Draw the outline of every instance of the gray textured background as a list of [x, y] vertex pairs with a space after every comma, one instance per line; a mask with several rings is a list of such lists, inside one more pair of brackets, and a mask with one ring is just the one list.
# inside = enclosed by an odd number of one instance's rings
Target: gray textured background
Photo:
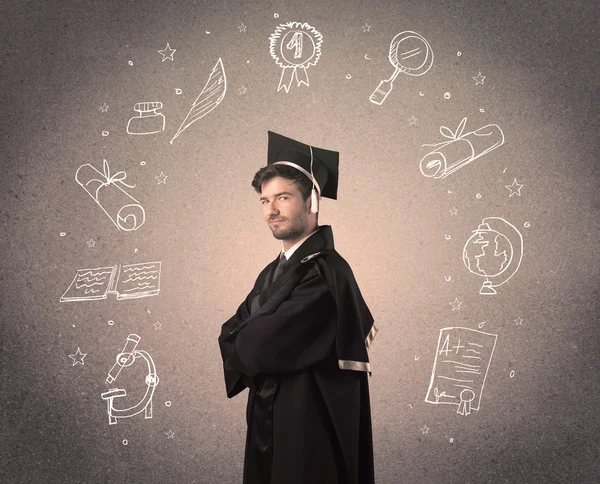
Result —
[[[241, 483], [244, 444], [246, 392], [230, 401], [225, 395], [217, 338], [219, 330], [251, 288], [257, 274], [281, 248], [264, 223], [250, 178], [266, 161], [267, 129], [342, 153], [339, 200], [323, 202], [320, 224], [332, 224], [338, 250], [350, 263], [380, 329], [370, 352], [376, 478], [378, 483], [598, 482], [598, 387], [598, 15], [598, 2], [412, 2], [308, 2], [57, 2], [11, 1], [1, 6], [1, 249], [1, 481], [6, 482], [163, 482]], [[424, 403], [440, 328], [450, 326], [476, 327], [485, 320], [484, 330], [499, 335], [479, 410], [464, 418], [454, 407]], [[160, 379], [154, 398], [154, 417], [146, 421], [141, 414], [109, 427], [103, 399], [106, 375], [129, 333], [141, 335], [140, 348], [152, 354]], [[462, 262], [462, 245], [485, 216], [501, 216], [521, 229], [525, 256], [519, 272], [491, 298], [478, 295], [481, 280], [468, 272]], [[130, 301], [58, 302], [78, 269], [156, 260], [163, 264], [160, 296]], [[442, 181], [424, 178], [418, 170], [424, 144], [440, 141], [439, 126], [455, 128], [466, 115], [468, 131], [493, 122], [503, 128], [507, 143]], [[73, 179], [79, 165], [90, 163], [100, 169], [106, 158], [113, 172], [124, 170], [147, 214], [146, 223], [136, 232], [120, 232]], [[308, 70], [311, 85], [276, 92], [281, 70], [268, 53], [268, 37], [281, 22], [308, 22], [323, 34], [322, 58]], [[399, 76], [385, 104], [377, 107], [367, 99], [379, 82], [393, 73], [386, 55], [391, 38], [405, 29], [421, 33], [436, 54], [433, 68], [422, 77]], [[168, 144], [219, 57], [223, 58], [229, 88], [221, 105]], [[167, 127], [161, 135], [134, 137], [124, 131], [138, 101], [163, 101]], [[515, 178], [524, 185], [520, 196], [510, 197], [506, 186]], [[176, 51], [173, 61], [160, 62], [167, 41]], [[86, 364], [73, 366], [69, 357], [79, 346]], [[458, 312], [448, 304], [457, 296], [463, 303]], [[474, 85], [478, 72], [485, 76], [484, 85]], [[168, 176], [166, 184], [156, 184], [161, 171]], [[133, 400], [140, 387], [127, 390]]]

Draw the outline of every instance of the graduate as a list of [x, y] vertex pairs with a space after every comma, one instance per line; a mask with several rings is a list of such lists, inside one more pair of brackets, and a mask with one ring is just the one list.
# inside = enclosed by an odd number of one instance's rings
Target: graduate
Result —
[[317, 225], [320, 197], [337, 199], [339, 153], [310, 146], [269, 131], [267, 165], [255, 174], [252, 185], [259, 194], [264, 217], [274, 237], [283, 243], [282, 251], [258, 276], [253, 288], [232, 318], [223, 324], [218, 340], [222, 356], [227, 397], [231, 398], [249, 387], [246, 416], [247, 428], [243, 480], [244, 484], [369, 484], [374, 482], [373, 444], [368, 377], [371, 373], [367, 350], [377, 331], [373, 318], [362, 296], [349, 265], [335, 249], [331, 225]]

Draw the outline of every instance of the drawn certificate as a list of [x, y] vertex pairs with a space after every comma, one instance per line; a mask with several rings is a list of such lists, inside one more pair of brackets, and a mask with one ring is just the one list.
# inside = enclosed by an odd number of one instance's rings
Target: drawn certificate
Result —
[[434, 404], [450, 404], [459, 406], [457, 413], [464, 415], [469, 415], [472, 409], [479, 410], [480, 402], [487, 374], [497, 339], [497, 335], [462, 327], [448, 327], [440, 330], [435, 359], [429, 387], [425, 401]]

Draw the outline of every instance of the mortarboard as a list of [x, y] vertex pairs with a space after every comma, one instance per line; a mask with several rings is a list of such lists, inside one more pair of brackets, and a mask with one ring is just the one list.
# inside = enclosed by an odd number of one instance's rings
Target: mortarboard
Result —
[[337, 193], [339, 169], [339, 153], [337, 152], [311, 146], [273, 132], [268, 131], [268, 149], [267, 164], [283, 164], [297, 169], [307, 176], [313, 183], [312, 203], [311, 210], [317, 213], [316, 191], [323, 197], [337, 199]]

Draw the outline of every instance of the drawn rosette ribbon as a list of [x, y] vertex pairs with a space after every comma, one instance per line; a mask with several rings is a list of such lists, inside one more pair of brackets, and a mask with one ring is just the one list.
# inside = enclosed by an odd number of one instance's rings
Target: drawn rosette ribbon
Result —
[[307, 23], [291, 22], [277, 26], [275, 31], [270, 37], [270, 52], [277, 64], [283, 69], [277, 91], [283, 89], [288, 93], [295, 77], [297, 86], [304, 84], [309, 87], [307, 68], [317, 63], [321, 54], [322, 34]]

